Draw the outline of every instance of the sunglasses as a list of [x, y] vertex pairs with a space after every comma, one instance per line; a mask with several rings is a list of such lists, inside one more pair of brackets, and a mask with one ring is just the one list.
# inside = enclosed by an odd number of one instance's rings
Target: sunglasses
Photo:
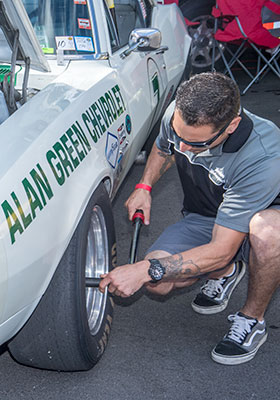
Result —
[[172, 130], [177, 139], [181, 142], [192, 147], [202, 148], [206, 147], [207, 148], [208, 147], [220, 137], [225, 131], [228, 127], [232, 121], [228, 122], [215, 136], [208, 140], [203, 142], [191, 142], [184, 139], [177, 135], [177, 134], [174, 128], [173, 127], [173, 121], [174, 113], [170, 121], [170, 127]]

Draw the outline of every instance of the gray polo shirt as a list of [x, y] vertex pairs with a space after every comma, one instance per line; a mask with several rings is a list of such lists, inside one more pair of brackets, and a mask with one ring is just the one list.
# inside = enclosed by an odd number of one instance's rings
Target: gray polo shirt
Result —
[[160, 132], [156, 140], [156, 145], [161, 151], [175, 155], [176, 162], [184, 193], [184, 210], [207, 216], [215, 217], [216, 224], [245, 233], [249, 232], [249, 222], [255, 213], [272, 205], [280, 205], [280, 130], [274, 123], [259, 117], [247, 111], [242, 111], [240, 124], [234, 133], [230, 135], [226, 141], [212, 149], [208, 149], [198, 154], [187, 151], [181, 152], [179, 148], [179, 143], [170, 126], [170, 120], [174, 111], [175, 101], [168, 108], [162, 120]]

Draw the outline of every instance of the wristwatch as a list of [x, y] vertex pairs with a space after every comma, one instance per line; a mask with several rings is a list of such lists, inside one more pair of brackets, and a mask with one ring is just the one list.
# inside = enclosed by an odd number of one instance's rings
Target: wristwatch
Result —
[[161, 264], [159, 260], [155, 259], [149, 259], [150, 265], [148, 272], [151, 278], [151, 283], [156, 283], [160, 281], [163, 277], [163, 276], [166, 272], [166, 271], [165, 267]]

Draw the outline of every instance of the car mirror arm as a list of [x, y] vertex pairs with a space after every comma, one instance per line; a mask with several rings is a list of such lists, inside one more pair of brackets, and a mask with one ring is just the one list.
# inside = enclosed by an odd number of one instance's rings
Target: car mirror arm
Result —
[[140, 39], [138, 42], [133, 44], [129, 46], [129, 48], [120, 54], [120, 57], [123, 59], [127, 57], [129, 55], [140, 46], [141, 46], [145, 43], [145, 39]]

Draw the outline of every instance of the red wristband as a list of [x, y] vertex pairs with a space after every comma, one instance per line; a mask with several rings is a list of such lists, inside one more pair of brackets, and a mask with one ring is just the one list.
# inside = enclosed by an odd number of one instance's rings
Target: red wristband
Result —
[[143, 189], [148, 191], [151, 192], [152, 188], [150, 185], [139, 183], [140, 184], [136, 184], [135, 189]]

